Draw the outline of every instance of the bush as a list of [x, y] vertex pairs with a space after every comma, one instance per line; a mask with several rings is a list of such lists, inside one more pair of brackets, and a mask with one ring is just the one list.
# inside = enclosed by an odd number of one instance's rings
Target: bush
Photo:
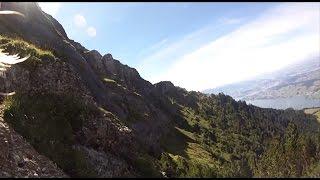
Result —
[[90, 111], [86, 108], [82, 102], [71, 96], [60, 96], [52, 94], [46, 94], [42, 95], [38, 94], [17, 94], [4, 100], [5, 104], [4, 118], [8, 123], [12, 125], [15, 130], [26, 138], [35, 148], [39, 152], [47, 156], [72, 177], [90, 177], [94, 176], [94, 172], [86, 162], [82, 153], [72, 148], [75, 143], [75, 132], [79, 130]]
[[165, 172], [166, 172], [167, 177], [174, 177], [175, 175], [176, 170], [177, 166], [174, 161], [170, 156], [168, 153], [162, 153], [160, 160], [161, 170]]
[[146, 154], [142, 154], [144, 155], [140, 155], [133, 161], [134, 165], [138, 171], [139, 174], [143, 177], [161, 177], [161, 175], [156, 164], [156, 160], [150, 156]]

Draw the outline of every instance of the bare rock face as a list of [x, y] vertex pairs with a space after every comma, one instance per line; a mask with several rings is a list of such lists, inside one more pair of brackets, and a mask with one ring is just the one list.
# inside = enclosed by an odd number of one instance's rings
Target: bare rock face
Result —
[[[31, 70], [29, 70], [18, 64], [13, 66], [3, 73], [5, 75], [0, 77], [0, 82], [4, 82], [0, 86], [0, 91], [5, 92], [14, 92], [16, 91], [22, 93], [53, 93], [61, 95], [68, 94], [72, 94], [87, 100], [87, 101], [94, 102], [91, 94], [87, 87], [82, 84], [78, 74], [76, 72], [71, 66], [64, 62], [59, 59], [55, 59], [54, 61], [43, 62]], [[27, 60], [26, 63], [30, 63]]]
[[83, 151], [87, 158], [86, 160], [94, 167], [96, 172], [97, 172], [97, 177], [132, 177], [132, 173], [128, 170], [129, 168], [126, 164], [126, 162], [119, 158], [111, 154], [103, 152], [100, 152], [90, 148], [88, 148], [84, 146], [78, 146], [77, 149]]
[[137, 147], [137, 143], [135, 139], [135, 135], [133, 133], [131, 129], [126, 126], [114, 115], [111, 112], [103, 111], [90, 117], [90, 121], [86, 121], [82, 128], [81, 132], [78, 133], [79, 142], [84, 145], [89, 146], [101, 151], [110, 152], [117, 155], [121, 155], [124, 157], [129, 158], [133, 157], [138, 150]]
[[164, 94], [170, 91], [170, 90], [172, 91], [175, 87], [173, 83], [169, 81], [162, 81], [160, 82], [156, 84], [155, 83], [155, 88], [156, 86], [157, 90], [161, 92], [161, 94]]
[[105, 83], [108, 90], [107, 94], [108, 94], [110, 102], [107, 109], [111, 110], [114, 113], [122, 120], [129, 123], [131, 127], [135, 132], [137, 136], [146, 146], [153, 153], [159, 153], [160, 150], [159, 145], [159, 140], [163, 133], [165, 133], [166, 125], [170, 119], [163, 110], [159, 109], [158, 105], [154, 104], [151, 92], [154, 87], [151, 83], [142, 79], [136, 69], [130, 67], [113, 58], [111, 54], [107, 54], [102, 56], [97, 51], [93, 50], [85, 53], [86, 59], [89, 64], [98, 74], [104, 78], [110, 79], [115, 82]]
[[145, 95], [149, 94], [153, 86], [151, 83], [143, 79], [142, 79], [137, 70], [126, 65], [123, 65], [120, 61], [113, 58], [111, 54], [107, 54], [103, 56], [101, 60], [103, 65], [103, 69], [105, 70], [105, 76], [115, 80], [123, 86], [133, 91], [135, 91], [141, 94]]
[[136, 139], [132, 131], [132, 130], [118, 122], [119, 120], [113, 115], [108, 112], [106, 113], [101, 113], [90, 118], [90, 121], [86, 121], [81, 130], [78, 132], [77, 137], [79, 143], [76, 148], [84, 153], [86, 160], [90, 166], [94, 169], [96, 173], [96, 177], [133, 177], [135, 174], [133, 168], [128, 164], [127, 160], [133, 160], [134, 157], [137, 156], [138, 149]]
[[95, 71], [96, 72], [100, 74], [104, 74], [105, 73], [105, 69], [103, 64], [102, 61], [102, 56], [98, 51], [94, 50], [86, 52], [84, 54], [86, 58], [86, 59], [89, 64]]

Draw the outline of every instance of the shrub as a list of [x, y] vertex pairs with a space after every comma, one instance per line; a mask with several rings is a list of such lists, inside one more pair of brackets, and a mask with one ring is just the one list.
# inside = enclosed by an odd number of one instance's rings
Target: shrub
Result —
[[60, 96], [53, 94], [17, 94], [6, 99], [5, 100], [5, 105], [4, 118], [8, 123], [12, 125], [15, 130], [26, 138], [35, 148], [39, 152], [47, 156], [72, 177], [90, 177], [94, 176], [94, 172], [86, 162], [82, 153], [72, 148], [75, 143], [75, 132], [79, 130], [90, 111], [83, 103], [72, 96]]

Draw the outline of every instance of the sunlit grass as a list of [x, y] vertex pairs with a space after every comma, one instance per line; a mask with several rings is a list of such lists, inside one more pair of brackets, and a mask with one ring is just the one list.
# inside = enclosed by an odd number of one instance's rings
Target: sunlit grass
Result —
[[0, 48], [1, 52], [0, 59], [1, 67], [4, 70], [14, 64], [21, 63], [22, 66], [30, 70], [40, 63], [44, 60], [54, 60], [55, 57], [51, 51], [44, 50], [33, 45], [21, 39], [17, 38], [11, 38], [3, 36], [0, 35]]
[[136, 95], [142, 97], [139, 93], [135, 92], [132, 92]]
[[5, 50], [11, 54], [14, 53], [18, 53], [22, 55], [26, 55], [30, 54], [32, 56], [41, 57], [45, 56], [49, 56], [53, 58], [54, 56], [51, 51], [45, 50], [42, 49], [19, 38], [11, 38], [5, 37], [0, 35], [0, 47]]
[[109, 83], [116, 83], [116, 81], [112, 79], [104, 78], [103, 77], [103, 81]]
[[311, 114], [315, 116], [316, 116], [317, 119], [320, 124], [320, 108], [307, 108], [309, 109], [305, 109], [304, 112], [307, 114]]

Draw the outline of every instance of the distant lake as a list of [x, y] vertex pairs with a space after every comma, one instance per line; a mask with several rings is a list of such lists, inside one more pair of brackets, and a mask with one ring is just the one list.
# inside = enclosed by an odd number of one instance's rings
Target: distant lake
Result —
[[303, 96], [295, 96], [293, 97], [286, 98], [268, 99], [264, 99], [245, 101], [248, 103], [246, 104], [251, 104], [259, 107], [266, 108], [282, 109], [291, 108], [298, 110], [300, 109], [307, 108], [316, 107], [320, 107], [320, 99], [313, 99], [307, 98]]

